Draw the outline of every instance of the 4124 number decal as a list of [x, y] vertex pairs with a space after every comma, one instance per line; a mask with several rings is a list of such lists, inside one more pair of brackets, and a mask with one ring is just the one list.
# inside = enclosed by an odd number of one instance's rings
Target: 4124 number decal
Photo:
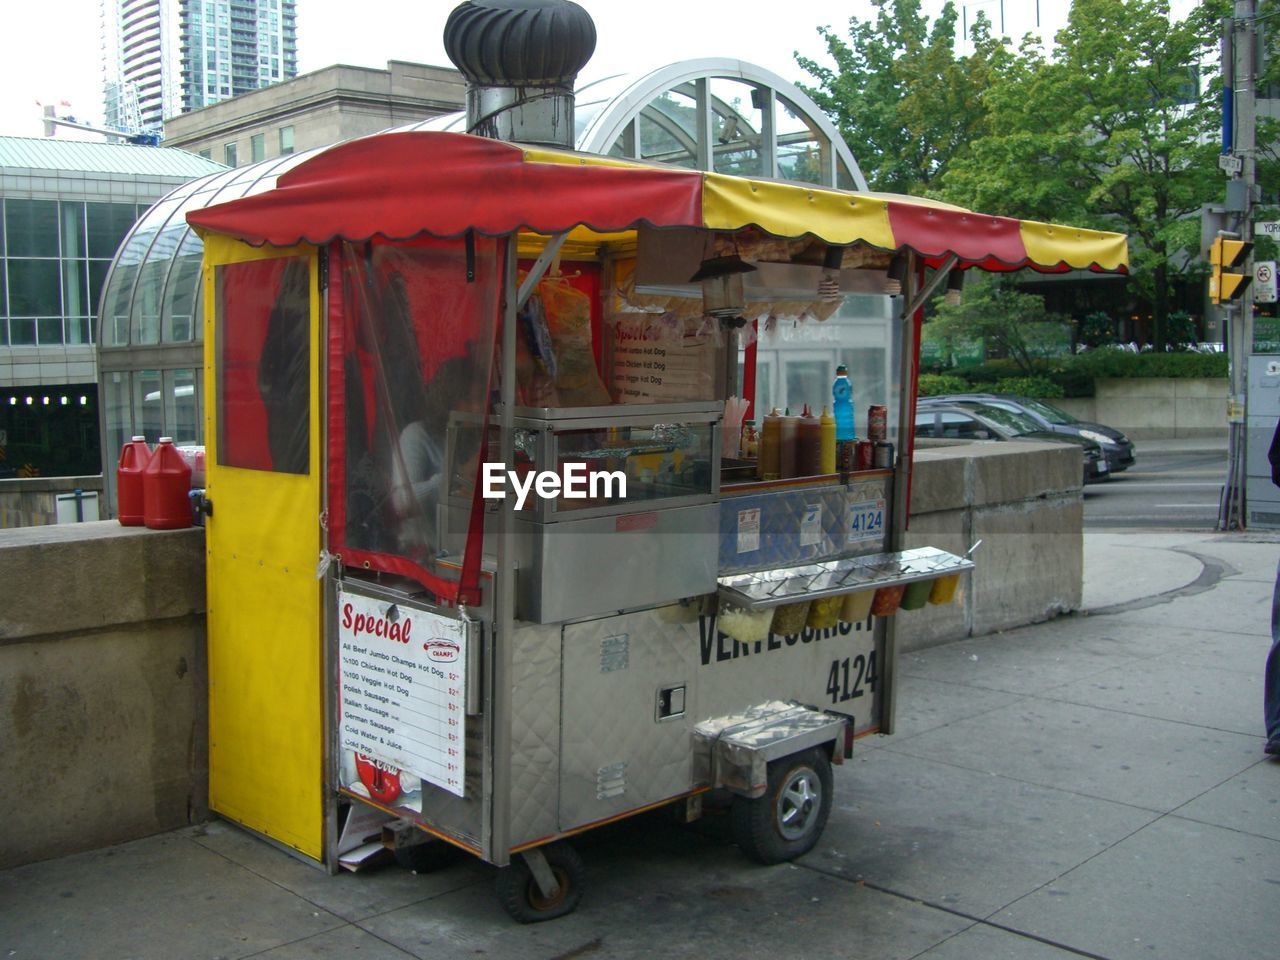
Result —
[[830, 668], [826, 690], [833, 704], [845, 702], [861, 697], [868, 690], [875, 694], [877, 681], [876, 654], [873, 650], [869, 655], [858, 654], [850, 658], [833, 661]]

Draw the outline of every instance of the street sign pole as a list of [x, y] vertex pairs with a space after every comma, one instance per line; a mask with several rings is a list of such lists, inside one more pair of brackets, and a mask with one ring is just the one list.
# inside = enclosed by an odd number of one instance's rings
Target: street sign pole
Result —
[[[1232, 154], [1241, 161], [1240, 177], [1244, 185], [1244, 203], [1239, 215], [1239, 237], [1246, 238], [1253, 236], [1252, 217], [1256, 178], [1256, 119], [1255, 84], [1256, 0], [1234, 0], [1234, 18], [1224, 24], [1223, 67], [1227, 87], [1234, 93], [1234, 102], [1228, 106], [1232, 129], [1224, 129], [1224, 154]], [[1218, 530], [1243, 530], [1245, 526], [1246, 437], [1247, 417], [1247, 358], [1253, 347], [1253, 291], [1246, 289], [1236, 309], [1228, 304], [1226, 322], [1229, 364], [1228, 433], [1228, 457], [1227, 472], [1220, 499]]]

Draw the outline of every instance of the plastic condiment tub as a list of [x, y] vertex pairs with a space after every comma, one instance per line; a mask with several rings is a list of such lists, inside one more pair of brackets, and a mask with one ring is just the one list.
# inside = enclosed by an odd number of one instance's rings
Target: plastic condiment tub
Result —
[[722, 603], [717, 618], [717, 629], [728, 636], [745, 644], [750, 644], [767, 640], [774, 611], [769, 609], [759, 610], [752, 610]]
[[941, 577], [934, 581], [929, 596], [929, 603], [934, 604], [946, 604], [951, 602], [955, 599], [960, 580], [960, 573], [955, 573]]
[[784, 636], [798, 634], [804, 629], [807, 623], [810, 604], [809, 600], [777, 606], [774, 610], [770, 632], [777, 636]]
[[881, 617], [892, 615], [899, 609], [906, 586], [901, 584], [881, 587], [876, 590], [871, 609], [872, 615]]
[[923, 608], [928, 602], [932, 589], [933, 582], [929, 580], [922, 580], [907, 584], [901, 600], [901, 608], [905, 610], [915, 610]]
[[806, 625], [815, 630], [834, 628], [839, 621], [844, 598], [838, 595], [813, 600], [808, 613]]
[[873, 590], [865, 590], [853, 593], [844, 596], [839, 619], [849, 623], [858, 623], [864, 621], [870, 614], [875, 593]]

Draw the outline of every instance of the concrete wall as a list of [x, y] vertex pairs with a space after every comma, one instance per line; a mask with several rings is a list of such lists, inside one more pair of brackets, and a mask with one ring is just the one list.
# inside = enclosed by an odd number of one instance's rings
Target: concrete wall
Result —
[[105, 522], [0, 531], [0, 771], [0, 868], [94, 848], [175, 828], [205, 817], [207, 756], [203, 530], [151, 531]]
[[1228, 381], [1224, 378], [1209, 379], [1134, 378], [1098, 380], [1095, 397], [1056, 399], [1051, 402], [1080, 419], [1104, 424], [1122, 430], [1132, 439], [1201, 438], [1226, 438]]
[[59, 495], [71, 494], [77, 489], [98, 494], [98, 505], [99, 517], [107, 516], [107, 505], [103, 500], [103, 479], [101, 475], [86, 477], [37, 478], [25, 479], [0, 479], [0, 529], [57, 523], [57, 499]]
[[982, 542], [972, 556], [976, 570], [963, 576], [958, 600], [952, 604], [898, 612], [897, 634], [899, 650], [910, 650], [1041, 621], [1078, 608], [1082, 598], [1083, 556], [1083, 514], [1081, 457], [1078, 448], [1052, 443], [967, 443], [938, 447], [927, 442], [916, 452], [907, 547], [934, 546], [962, 555], [975, 543]]

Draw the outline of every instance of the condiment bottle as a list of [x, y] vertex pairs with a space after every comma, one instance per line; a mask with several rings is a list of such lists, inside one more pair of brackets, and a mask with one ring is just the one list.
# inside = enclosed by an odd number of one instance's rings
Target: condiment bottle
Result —
[[822, 473], [822, 461], [821, 457], [822, 439], [820, 420], [812, 414], [808, 404], [805, 404], [798, 422], [797, 453], [797, 476], [816, 476]]
[[833, 408], [837, 441], [849, 441], [855, 439], [854, 428], [854, 418], [852, 398], [852, 387], [846, 366], [842, 364], [837, 367], [835, 379], [832, 386]]
[[755, 421], [746, 421], [743, 428], [741, 448], [741, 454], [743, 459], [752, 460], [756, 460], [758, 456], [758, 438]]
[[826, 406], [824, 405], [820, 419], [820, 472], [824, 475], [834, 474], [836, 470], [836, 430], [835, 421]]
[[783, 479], [798, 477], [797, 453], [798, 449], [798, 417], [790, 414], [789, 406], [781, 419], [779, 442], [779, 453], [780, 475]]
[[767, 480], [775, 480], [780, 478], [780, 441], [782, 417], [777, 408], [773, 408], [770, 413], [763, 418], [759, 444], [759, 458], [757, 472], [760, 479]]

